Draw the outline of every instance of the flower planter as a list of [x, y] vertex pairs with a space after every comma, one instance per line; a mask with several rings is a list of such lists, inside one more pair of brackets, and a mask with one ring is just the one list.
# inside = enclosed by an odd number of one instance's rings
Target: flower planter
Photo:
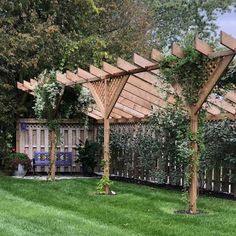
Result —
[[28, 170], [25, 170], [23, 165], [19, 164], [18, 163], [17, 171], [16, 169], [13, 173], [13, 176], [17, 176], [24, 177], [26, 175], [27, 171]]

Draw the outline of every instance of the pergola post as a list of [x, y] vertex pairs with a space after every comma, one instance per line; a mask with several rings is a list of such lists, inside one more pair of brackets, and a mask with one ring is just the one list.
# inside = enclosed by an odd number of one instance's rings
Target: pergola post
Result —
[[198, 182], [198, 146], [196, 138], [198, 129], [198, 113], [196, 114], [195, 115], [192, 111], [190, 119], [191, 127], [192, 138], [193, 138], [191, 145], [193, 153], [189, 163], [190, 179], [189, 198], [189, 209], [190, 213], [195, 214], [196, 214], [197, 210], [197, 202]]
[[[221, 43], [231, 50], [223, 53], [215, 52], [211, 46], [196, 37], [195, 42], [195, 47], [199, 52], [214, 60], [206, 64], [207, 80], [203, 86], [199, 91], [197, 101], [196, 103], [192, 105], [188, 111], [190, 118], [190, 126], [192, 134], [191, 148], [193, 152], [189, 162], [190, 187], [189, 188], [189, 211], [192, 215], [197, 213], [197, 205], [198, 179], [198, 146], [197, 142], [198, 122], [198, 117], [199, 113], [202, 108], [203, 104], [207, 99], [228, 66], [233, 59], [236, 52], [236, 39], [230, 36], [223, 32], [221, 32]], [[186, 56], [184, 52], [178, 44], [172, 43], [172, 54], [179, 58], [183, 58]], [[185, 97], [183, 97], [185, 104], [186, 105]], [[181, 94], [180, 95], [177, 93], [179, 97]]]
[[[106, 118], [105, 116], [104, 121], [104, 177], [109, 179], [110, 171], [109, 172], [110, 166], [110, 149], [109, 145], [110, 139], [110, 123], [109, 118]], [[105, 193], [108, 194], [109, 194], [110, 191], [109, 186], [105, 186]]]
[[[104, 123], [104, 139], [103, 152], [104, 170], [103, 177], [109, 180], [110, 172], [110, 144], [109, 146], [110, 140], [110, 116], [114, 107], [115, 107], [117, 101], [130, 75], [124, 75], [126, 76], [115, 77], [109, 78], [108, 76], [99, 81], [94, 81], [90, 82], [86, 85], [89, 89], [95, 100], [101, 112]], [[77, 75], [84, 79], [88, 79], [93, 76], [93, 75], [79, 68]], [[104, 189], [105, 194], [110, 194], [109, 184], [105, 184]]]
[[[108, 88], [108, 83], [107, 79], [104, 79], [104, 104], [104, 144], [104, 177], [108, 179], [109, 179], [110, 171], [110, 148], [109, 144], [110, 138], [110, 126], [108, 106], [108, 97], [109, 93]], [[106, 185], [105, 188], [105, 193], [108, 194], [110, 193], [110, 190], [108, 185]]]

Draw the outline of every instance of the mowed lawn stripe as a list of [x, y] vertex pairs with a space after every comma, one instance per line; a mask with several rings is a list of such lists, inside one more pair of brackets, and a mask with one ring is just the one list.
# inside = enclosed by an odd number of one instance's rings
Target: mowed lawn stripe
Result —
[[[181, 193], [173, 191], [130, 184], [115, 182], [113, 189], [119, 194], [115, 196], [99, 196], [95, 194], [97, 179], [82, 179], [57, 181], [53, 183], [49, 182], [15, 179], [7, 177], [0, 177], [0, 189], [2, 189], [1, 202], [4, 201], [4, 195], [9, 195], [5, 200], [9, 205], [7, 209], [0, 207], [0, 216], [17, 214], [12, 220], [12, 225], [18, 218], [27, 222], [26, 232], [32, 229], [35, 235], [41, 235], [38, 229], [42, 229], [43, 234], [60, 235], [78, 235], [197, 235], [236, 235], [236, 227], [235, 223], [236, 207], [235, 201], [203, 197], [199, 199], [199, 207], [209, 212], [209, 214], [198, 216], [178, 215], [174, 214], [175, 210], [186, 208], [186, 203], [182, 199]], [[7, 232], [2, 222], [1, 224], [2, 232]], [[15, 226], [22, 230], [24, 223]], [[14, 207], [19, 213], [14, 213]]]

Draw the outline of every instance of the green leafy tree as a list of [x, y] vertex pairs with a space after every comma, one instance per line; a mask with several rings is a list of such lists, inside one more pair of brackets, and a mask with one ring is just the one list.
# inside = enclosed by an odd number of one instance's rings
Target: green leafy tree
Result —
[[169, 47], [171, 43], [182, 39], [187, 33], [192, 32], [199, 35], [200, 37], [212, 40], [216, 35], [218, 27], [216, 24], [216, 20], [219, 15], [225, 12], [233, 10], [236, 5], [235, 0], [227, 0], [223, 1], [219, 0], [180, 0], [176, 1], [172, 0], [145, 0], [149, 3], [151, 2], [153, 14], [153, 20], [152, 31], [154, 42], [161, 48], [168, 46]]
[[[36, 77], [45, 69], [51, 70], [52, 69], [74, 69], [79, 65], [84, 66], [97, 60], [101, 53], [101, 57], [103, 57], [104, 45], [103, 41], [96, 33], [90, 22], [92, 16], [98, 14], [99, 10], [94, 4], [93, 0], [84, 0], [50, 1], [42, 0], [38, 1], [28, 0], [11, 1], [1, 0], [0, 5], [0, 44], [1, 50], [0, 55], [4, 62], [4, 69], [8, 68], [7, 75], [12, 75], [15, 81], [29, 80], [29, 78]], [[25, 105], [31, 98], [25, 99], [23, 97]], [[19, 107], [20, 112], [26, 110]]]
[[14, 130], [15, 130], [15, 124], [16, 123], [12, 122], [12, 117], [14, 117], [16, 113], [15, 96], [16, 92], [15, 89], [15, 85], [14, 78], [12, 74], [13, 73], [9, 73], [10, 69], [7, 65], [7, 63], [1, 55], [0, 56], [0, 108], [1, 106], [0, 118], [0, 164], [9, 151], [12, 146]]
[[[86, 92], [78, 85], [71, 89], [67, 90], [64, 86], [58, 83], [56, 79], [56, 71], [49, 72], [45, 71], [41, 73], [38, 79], [39, 83], [35, 90], [35, 104], [34, 108], [36, 116], [42, 119], [46, 119], [48, 126], [49, 130], [50, 156], [49, 179], [55, 180], [55, 176], [56, 168], [55, 164], [56, 162], [56, 146], [59, 135], [59, 129], [60, 119], [65, 118], [70, 118], [74, 116], [79, 117], [85, 116], [84, 113], [89, 104], [91, 104], [92, 100], [90, 95]], [[73, 99], [70, 97], [73, 94]], [[70, 96], [68, 94], [70, 92]]]
[[150, 7], [151, 4], [144, 1], [138, 0], [95, 0], [96, 5], [102, 10], [99, 15], [95, 16], [97, 24], [98, 33], [107, 43], [107, 50], [109, 54], [108, 60], [115, 61], [118, 57], [131, 58], [134, 52], [137, 52], [148, 55], [151, 48], [150, 43], [152, 36], [151, 31], [152, 21], [152, 17], [153, 13]]
[[2, 108], [0, 115], [0, 124], [1, 130], [0, 135], [2, 151], [7, 149], [7, 144], [12, 141], [14, 134], [14, 122], [17, 116], [22, 116], [33, 117], [34, 113], [32, 109], [33, 104], [31, 96], [20, 92], [17, 94], [15, 90], [16, 81], [21, 81], [36, 77], [45, 69], [52, 70], [53, 68], [63, 70], [69, 69], [74, 70], [78, 64], [84, 67], [90, 63], [97, 63], [98, 59], [104, 57], [106, 43], [96, 33], [96, 28], [92, 27], [91, 20], [92, 16], [96, 15], [100, 12], [92, 0], [68, 0], [64, 1], [60, 0], [56, 1], [38, 0], [40, 1], [26, 0], [12, 1], [0, 0], [0, 104]]

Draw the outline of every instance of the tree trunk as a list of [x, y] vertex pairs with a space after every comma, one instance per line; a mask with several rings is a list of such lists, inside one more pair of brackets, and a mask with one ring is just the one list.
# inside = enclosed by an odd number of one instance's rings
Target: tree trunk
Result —
[[196, 214], [197, 212], [197, 196], [198, 184], [197, 172], [198, 152], [198, 147], [196, 138], [198, 127], [198, 114], [191, 114], [191, 130], [193, 138], [192, 144], [191, 145], [193, 153], [191, 158], [190, 161], [189, 167], [190, 177], [189, 199], [189, 212], [192, 214]]
[[56, 130], [50, 130], [49, 133], [50, 153], [49, 151], [50, 155], [50, 161], [49, 172], [48, 179], [50, 179], [54, 181], [55, 180], [56, 166], [56, 147], [57, 139]]
[[[105, 177], [109, 179], [109, 172], [110, 158], [109, 143], [110, 129], [110, 125], [109, 118], [105, 118], [104, 121], [104, 177]], [[110, 193], [110, 189], [108, 185], [106, 185], [104, 191], [105, 189], [105, 193], [108, 194]]]

